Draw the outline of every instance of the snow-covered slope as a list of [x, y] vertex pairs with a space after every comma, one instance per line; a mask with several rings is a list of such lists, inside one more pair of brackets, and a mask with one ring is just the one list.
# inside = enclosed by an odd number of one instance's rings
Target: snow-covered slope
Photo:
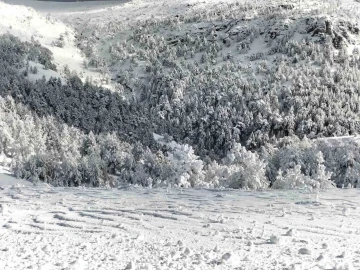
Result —
[[34, 269], [112, 270], [129, 269], [247, 269], [252, 270], [259, 269], [359, 269], [360, 226], [357, 221], [360, 217], [358, 198], [360, 190], [339, 190], [318, 194], [304, 194], [292, 191], [282, 192], [256, 192], [189, 190], [173, 190], [121, 189], [117, 190], [23, 187], [0, 187], [0, 267], [7, 270]]
[[[197, 1], [193, 0], [179, 1], [139, 0], [66, 2], [26, 0], [5, 0], [6, 4], [25, 5], [31, 8], [1, 4], [2, 23], [0, 33], [7, 31], [28, 40], [33, 36], [54, 53], [55, 60], [61, 71], [66, 64], [84, 78], [92, 77], [94, 83], [106, 86], [113, 89], [119, 87], [117, 78], [125, 72], [130, 73], [130, 77], [141, 81], [148, 59], [141, 54], [153, 54], [151, 50], [144, 50], [144, 40], [134, 40], [134, 29], [140, 28], [140, 35], [147, 33], [164, 39], [166, 43], [179, 40], [184, 41], [186, 35], [192, 37], [207, 38], [209, 42], [216, 38], [220, 46], [217, 50], [218, 56], [212, 61], [219, 65], [230, 57], [244, 67], [244, 73], [250, 73], [266, 62], [269, 69], [277, 53], [269, 53], [273, 47], [271, 43], [278, 44], [280, 39], [284, 42], [291, 40], [298, 42], [309, 38], [313, 41], [312, 35], [319, 39], [318, 35], [309, 30], [309, 23], [318, 26], [327, 21], [331, 22], [337, 29], [339, 21], [355, 19], [360, 4], [351, 0], [335, 1], [331, 0], [325, 1], [312, 0], [300, 1], [260, 1], [252, 2], [229, 0], [219, 2], [212, 0]], [[203, 55], [202, 50], [194, 47], [195, 52], [191, 58], [179, 56], [175, 61], [178, 65], [184, 57], [188, 59], [184, 62], [201, 62]], [[358, 45], [358, 41], [350, 34], [347, 38], [349, 54]], [[276, 9], [277, 18], [270, 18], [271, 10], [279, 6], [283, 8], [283, 13], [279, 15]], [[54, 46], [62, 34], [65, 40], [64, 49]], [[352, 18], [341, 12], [340, 9], [351, 10]], [[254, 39], [247, 35], [248, 31], [255, 34]], [[243, 14], [243, 7], [248, 7], [248, 11]], [[233, 14], [234, 19], [229, 21], [229, 14]], [[155, 37], [154, 45], [160, 46]], [[36, 9], [40, 13], [36, 13], [32, 8]], [[264, 15], [264, 9], [269, 11]], [[174, 48], [179, 49], [174, 42]], [[11, 23], [12, 29], [8, 29]]]
[[[23, 0], [5, 0], [0, 7], [1, 11], [0, 33], [8, 32], [25, 40], [30, 40], [32, 36], [42, 44], [54, 53], [55, 62], [61, 71], [61, 76], [65, 65], [69, 65], [70, 71], [76, 71], [83, 79], [90, 77], [93, 83], [113, 89], [117, 86], [115, 81], [110, 81], [108, 77], [114, 77], [118, 74], [119, 68], [103, 68], [85, 67], [84, 63], [88, 60], [78, 48], [80, 44], [79, 40], [91, 45], [93, 58], [104, 62], [108, 66], [112, 66], [111, 61], [112, 56], [107, 50], [116, 42], [123, 42], [129, 37], [121, 31], [114, 36], [113, 27], [123, 30], [127, 32], [129, 28], [151, 18], [159, 20], [212, 8], [222, 6], [236, 2], [232, 0], [222, 1], [219, 5], [218, 1], [211, 0], [201, 1], [190, 0], [182, 1], [139, 0], [127, 1], [92, 1], [70, 2]], [[64, 48], [60, 48], [54, 45], [59, 39], [61, 35], [65, 38]], [[35, 79], [45, 75], [49, 77], [57, 74], [42, 70]], [[83, 46], [82, 51], [86, 53]], [[240, 3], [245, 1], [236, 1]]]
[[[85, 59], [81, 51], [76, 46], [75, 31], [71, 27], [49, 15], [38, 12], [32, 8], [18, 5], [11, 5], [1, 2], [0, 3], [0, 34], [9, 33], [19, 38], [23, 41], [37, 41], [43, 46], [49, 49], [54, 54], [54, 63], [57, 65], [58, 73], [50, 70], [44, 70], [41, 66], [37, 66], [40, 72], [33, 79], [41, 78], [43, 74], [48, 78], [52, 76], [64, 77], [64, 67], [67, 65], [71, 71], [76, 71], [80, 77], [84, 79], [88, 76], [93, 77], [95, 81], [99, 74], [89, 70], [85, 70], [83, 65]], [[37, 65], [34, 63], [29, 63], [33, 66]], [[63, 41], [59, 42], [61, 38]]]
[[22, 179], [17, 179], [12, 175], [10, 171], [5, 168], [0, 168], [0, 185], [5, 186], [14, 186], [18, 185], [23, 186], [29, 186], [33, 184], [29, 181]]
[[[47, 1], [39, 3], [39, 1], [7, 0], [6, 3], [27, 5], [35, 8], [44, 14], [49, 14], [76, 29], [77, 35], [61, 23], [51, 20], [45, 23], [38, 19], [40, 26], [40, 40], [54, 52], [55, 59], [61, 67], [67, 63], [71, 70], [75, 70], [84, 77], [91, 76], [97, 84], [107, 85], [112, 88], [118, 87], [118, 77], [126, 73], [137, 83], [143, 78], [149, 59], [146, 55], [154, 55], [152, 48], [144, 48], [152, 42], [164, 51], [163, 55], [179, 49], [184, 44], [190, 48], [185, 37], [205, 39], [210, 43], [217, 43], [217, 55], [214, 59], [208, 51], [210, 61], [204, 55], [204, 50], [195, 46], [192, 56], [181, 54], [172, 61], [184, 69], [181, 64], [208, 62], [219, 65], [230, 58], [243, 66], [244, 74], [253, 74], [259, 67], [264, 73], [273, 66], [276, 56], [275, 47], [290, 40], [300, 43], [304, 39], [318, 42], [321, 38], [316, 31], [327, 21], [333, 24], [336, 34], [343, 25], [344, 18], [346, 23], [355, 18], [357, 13], [352, 12], [352, 18], [346, 15], [350, 13], [338, 11], [342, 9], [355, 11], [360, 3], [348, 1], [319, 1], [315, 0], [297, 1], [257, 1], [252, 3], [230, 0], [218, 2], [213, 0], [197, 1], [192, 0], [182, 1], [162, 1], [156, 0], [120, 1], [58, 2]], [[29, 21], [31, 11], [24, 9], [17, 11], [23, 18], [16, 18], [15, 26], [19, 20], [29, 26], [20, 26], [32, 35], [33, 30], [38, 28], [35, 20]], [[345, 39], [348, 44], [347, 48], [350, 54], [358, 45], [358, 39], [349, 31]], [[68, 33], [64, 49], [50, 45], [64, 33]], [[81, 48], [87, 59], [80, 54], [77, 47]], [[275, 19], [271, 17], [272, 10], [277, 14]], [[166, 47], [157, 39], [163, 39]], [[144, 40], [145, 34], [151, 35]], [[15, 11], [8, 10], [7, 15]], [[278, 7], [284, 11], [279, 13]], [[134, 33], [136, 28], [140, 33]], [[176, 44], [180, 39], [182, 44]]]

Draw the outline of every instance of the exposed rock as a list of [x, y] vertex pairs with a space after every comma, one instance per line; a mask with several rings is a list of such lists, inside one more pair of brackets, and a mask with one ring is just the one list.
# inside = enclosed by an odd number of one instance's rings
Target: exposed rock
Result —
[[304, 255], [311, 255], [311, 250], [310, 250], [307, 248], [303, 248], [299, 249], [298, 253]]
[[333, 35], [333, 31], [332, 22], [330, 20], [326, 20], [325, 23], [325, 32], [326, 34], [331, 36]]

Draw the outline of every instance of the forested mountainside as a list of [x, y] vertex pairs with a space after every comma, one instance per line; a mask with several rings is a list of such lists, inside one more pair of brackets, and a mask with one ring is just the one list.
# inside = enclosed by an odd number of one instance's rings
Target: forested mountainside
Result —
[[[276, 188], [324, 188], [332, 186], [332, 181], [338, 186], [348, 185], [357, 186], [359, 171], [359, 145], [356, 139], [328, 141], [320, 138], [354, 135], [359, 134], [359, 30], [355, 16], [333, 4], [322, 5], [315, 1], [314, 5], [305, 7], [292, 4], [267, 5], [232, 3], [215, 8], [163, 19], [153, 18], [130, 26], [113, 24], [103, 25], [87, 34], [92, 29], [85, 29], [77, 37], [78, 46], [87, 58], [84, 64], [88, 69], [98, 71], [116, 86], [114, 92], [93, 84], [91, 78], [83, 80], [66, 65], [61, 72], [65, 77], [34, 80], [33, 75], [39, 72], [38, 64], [48, 70], [59, 71], [51, 52], [34, 39], [25, 43], [8, 33], [0, 37], [1, 150], [10, 160], [13, 171], [20, 177], [57, 185], [115, 186], [118, 180], [147, 186], [176, 185], [185, 187]], [[52, 46], [63, 47], [67, 41], [62, 36]]]

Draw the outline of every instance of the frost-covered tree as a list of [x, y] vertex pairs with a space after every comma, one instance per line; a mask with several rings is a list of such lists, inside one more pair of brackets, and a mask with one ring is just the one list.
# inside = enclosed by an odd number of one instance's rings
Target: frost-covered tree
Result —
[[267, 188], [269, 184], [265, 176], [265, 168], [266, 166], [264, 162], [260, 160], [258, 154], [248, 151], [244, 147], [239, 144], [235, 144], [234, 148], [232, 149], [222, 163], [227, 167], [227, 175], [226, 179], [223, 179], [225, 186], [232, 188], [239, 189], [256, 189]]
[[169, 183], [181, 187], [198, 187], [204, 185], [204, 180], [203, 161], [199, 159], [199, 157], [195, 155], [192, 147], [188, 145], [181, 145], [173, 141], [168, 141], [162, 136], [154, 134], [154, 138], [159, 144], [168, 148], [168, 150], [166, 158], [169, 164], [172, 171], [172, 176], [168, 179]]
[[275, 181], [272, 186], [275, 189], [306, 189], [316, 187], [315, 185], [316, 185], [315, 181], [313, 180], [309, 177], [304, 175], [301, 171], [301, 165], [297, 165], [293, 168], [289, 169], [283, 174], [282, 170], [279, 170], [279, 173]]
[[324, 157], [321, 151], [319, 151], [316, 155], [316, 164], [317, 162], [316, 171], [314, 176], [315, 184], [315, 188], [327, 189], [333, 187], [334, 184], [333, 183], [331, 180], [331, 172], [326, 171], [326, 166], [325, 168], [324, 161], [325, 163]]

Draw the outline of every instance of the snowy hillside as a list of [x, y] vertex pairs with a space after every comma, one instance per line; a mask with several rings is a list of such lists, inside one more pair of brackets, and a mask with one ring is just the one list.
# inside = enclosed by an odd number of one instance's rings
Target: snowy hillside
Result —
[[[106, 1], [74, 2], [66, 3], [53, 1], [15, 0], [5, 0], [1, 7], [2, 24], [0, 28], [2, 33], [8, 32], [28, 41], [33, 36], [54, 53], [55, 61], [62, 71], [66, 64], [83, 77], [93, 77], [95, 82], [105, 85], [108, 74], [113, 79], [112, 88], [116, 85], [115, 77], [131, 70], [129, 75], [142, 77], [148, 60], [147, 53], [151, 53], [144, 43], [154, 42], [158, 46], [164, 46], [156, 40], [156, 36], [173, 46], [172, 50], [179, 50], [177, 42], [181, 41], [180, 49], [185, 50], [182, 54], [175, 56], [175, 62], [182, 67], [182, 58], [188, 59], [185, 63], [197, 61], [199, 63], [209, 58], [210, 62], [220, 63], [228, 57], [244, 66], [245, 71], [251, 74], [259, 64], [273, 62], [276, 57], [276, 46], [280, 39], [283, 44], [290, 40], [300, 42], [304, 39], [322, 39], [318, 34], [326, 20], [334, 25], [334, 34], [339, 35], [338, 23], [350, 22], [357, 17], [357, 13], [349, 12], [357, 9], [359, 4], [351, 0], [335, 1], [270, 1], [259, 1], [249, 4], [244, 1], [227, 0], [220, 3], [212, 0], [201, 1], [162, 1], [152, 0], [130, 1]], [[203, 53], [202, 47], [208, 44], [197, 44], [194, 49], [183, 41], [190, 37], [205, 39], [216, 48], [217, 56], [210, 52]], [[345, 37], [350, 53], [357, 46], [357, 38], [348, 32]], [[154, 35], [155, 41], [139, 39], [143, 33]], [[278, 15], [279, 8], [282, 12], [275, 19], [264, 15], [273, 13]], [[64, 49], [57, 46], [60, 36], [64, 41]], [[98, 62], [94, 66], [84, 67], [84, 62]], [[88, 57], [87, 61], [77, 48], [81, 48]], [[13, 5], [24, 5], [32, 8], [27, 8]], [[186, 52], [184, 45], [189, 47], [190, 51]], [[167, 47], [165, 54], [171, 53]], [[133, 32], [137, 27], [139, 32]], [[128, 40], [129, 44], [122, 44]]]
[[19, 38], [23, 41], [37, 41], [43, 46], [51, 51], [54, 57], [58, 72], [54, 72], [45, 68], [44, 66], [40, 66], [35, 63], [31, 63], [32, 66], [36, 66], [39, 70], [38, 74], [30, 76], [33, 80], [40, 79], [44, 74], [46, 78], [55, 77], [65, 77], [64, 69], [67, 65], [71, 71], [75, 71], [84, 81], [86, 77], [93, 77], [95, 82], [100, 74], [84, 69], [84, 65], [85, 57], [76, 46], [76, 36], [74, 28], [65, 24], [52, 16], [48, 13], [40, 13], [32, 8], [18, 5], [9, 5], [0, 1], [0, 34], [9, 33]]

